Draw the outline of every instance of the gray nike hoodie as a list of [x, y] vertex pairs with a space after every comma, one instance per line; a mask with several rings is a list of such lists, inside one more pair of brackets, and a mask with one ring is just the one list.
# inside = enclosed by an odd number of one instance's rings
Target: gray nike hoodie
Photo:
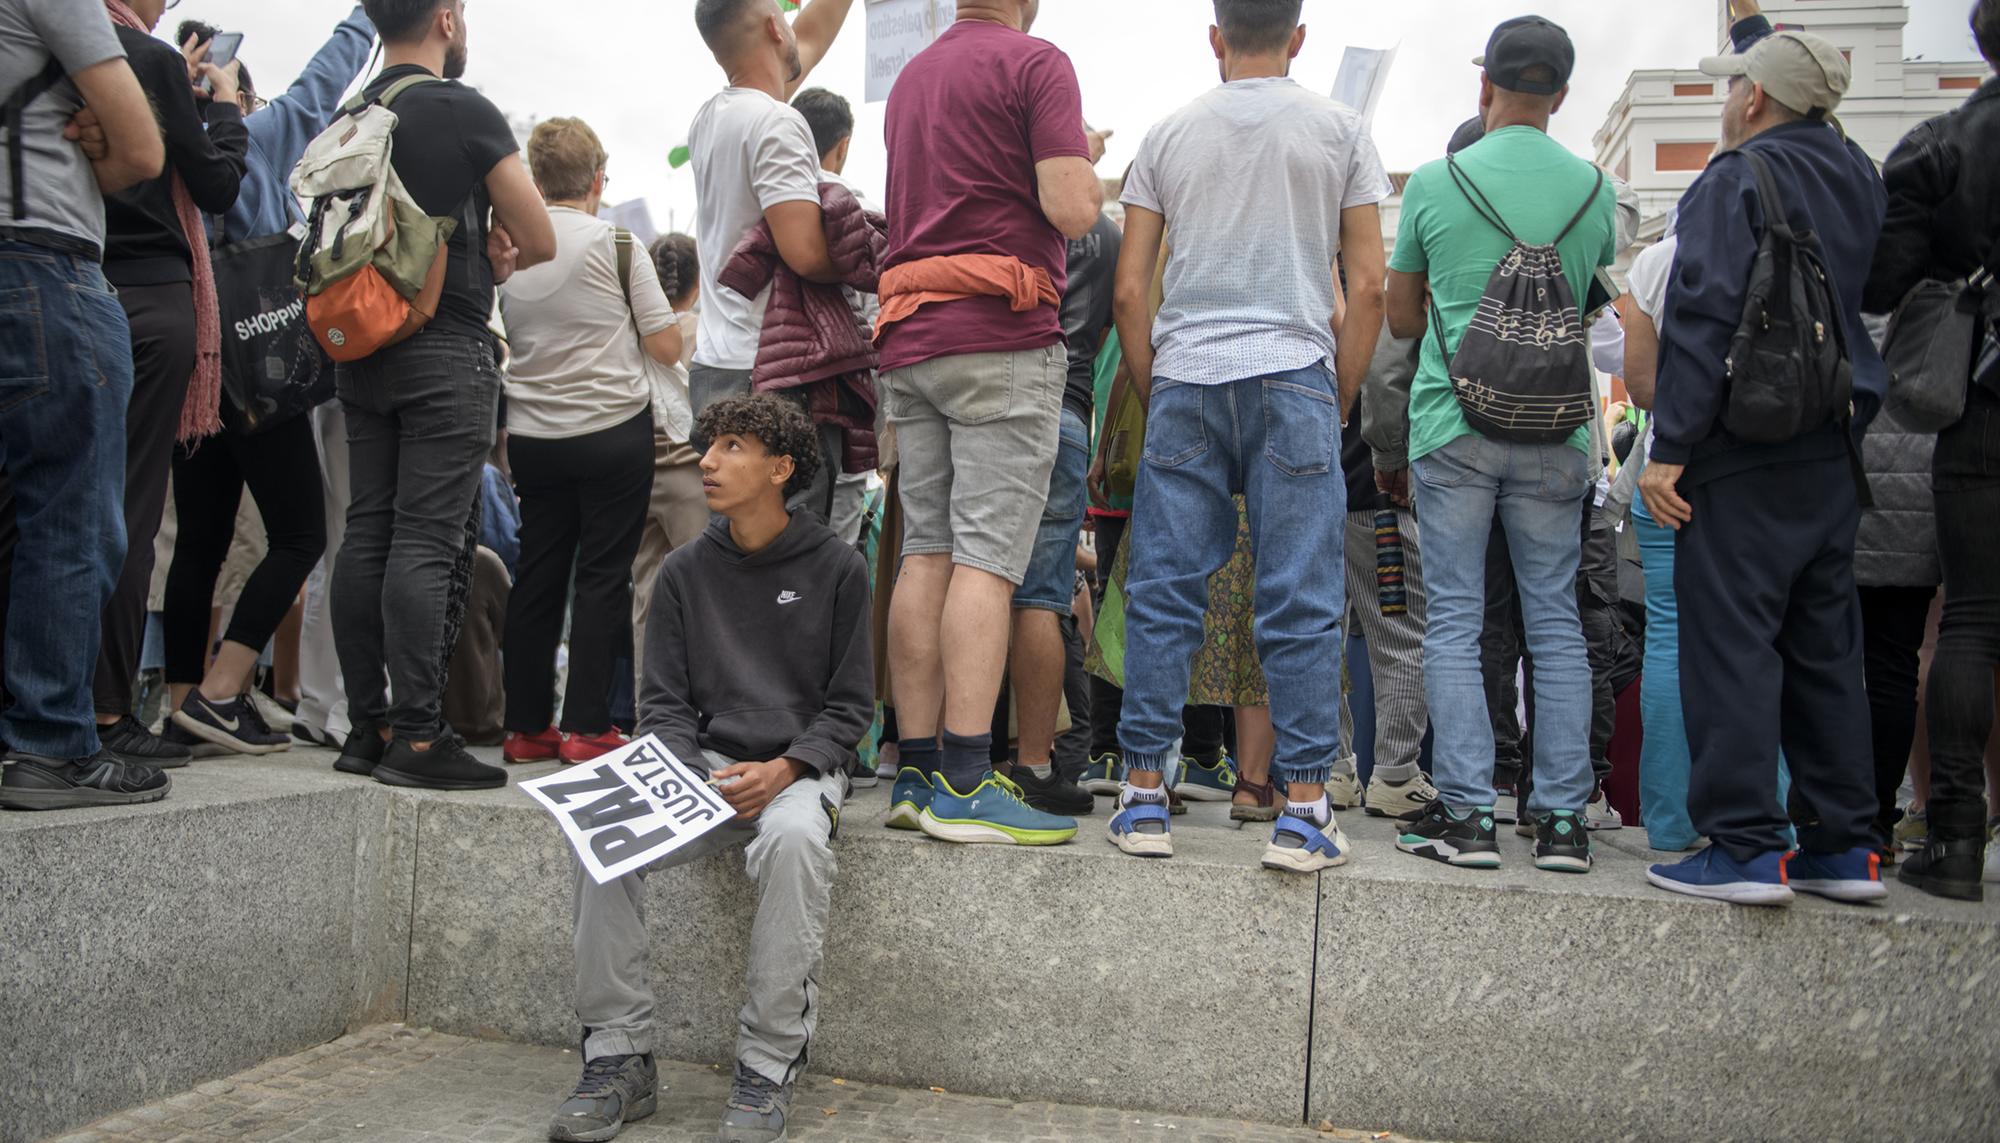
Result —
[[808, 513], [795, 513], [779, 538], [757, 553], [744, 553], [732, 540], [727, 519], [716, 518], [699, 539], [670, 553], [659, 570], [643, 646], [638, 733], [655, 734], [686, 764], [704, 770], [703, 748], [742, 762], [792, 757], [825, 774], [847, 763], [874, 720], [874, 688], [868, 572], [864, 558]]

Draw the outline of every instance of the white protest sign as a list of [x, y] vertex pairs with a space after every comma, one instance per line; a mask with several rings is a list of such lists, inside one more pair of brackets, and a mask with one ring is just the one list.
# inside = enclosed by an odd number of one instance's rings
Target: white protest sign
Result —
[[519, 785], [554, 816], [593, 879], [601, 884], [638, 869], [677, 850], [733, 819], [735, 812], [705, 779], [680, 761], [652, 735], [596, 759]]
[[1400, 45], [1386, 49], [1370, 49], [1349, 46], [1345, 49], [1332, 94], [1335, 100], [1351, 107], [1361, 114], [1365, 128], [1371, 125]]
[[956, 20], [956, 0], [867, 0], [866, 102], [885, 102], [897, 77], [910, 59], [927, 47]]

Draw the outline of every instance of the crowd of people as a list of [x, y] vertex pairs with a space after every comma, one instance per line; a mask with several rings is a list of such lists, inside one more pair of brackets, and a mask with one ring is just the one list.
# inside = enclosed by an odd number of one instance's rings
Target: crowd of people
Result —
[[[857, 138], [848, 101], [804, 82], [848, 21], [852, 0], [696, 0], [691, 24], [727, 78], [686, 136], [698, 200], [696, 232], [644, 244], [602, 217], [610, 155], [587, 122], [546, 118], [521, 147], [500, 110], [470, 86], [464, 0], [363, 0], [289, 88], [266, 100], [212, 25], [154, 36], [172, 0], [0, 0], [9, 174], [0, 191], [0, 597], [5, 610], [2, 807], [36, 810], [155, 802], [192, 758], [337, 745], [336, 770], [394, 785], [457, 791], [505, 786], [503, 763], [590, 761], [647, 734], [711, 778], [738, 816], [670, 861], [741, 844], [759, 892], [724, 1139], [780, 1140], [813, 1034], [840, 809], [855, 786], [891, 779], [886, 824], [950, 843], [1063, 844], [1108, 795], [1108, 840], [1126, 855], [1167, 859], [1185, 801], [1228, 802], [1232, 820], [1269, 824], [1264, 867], [1310, 874], [1350, 860], [1337, 809], [1394, 820], [1398, 851], [1465, 869], [1498, 868], [1511, 824], [1537, 870], [1588, 873], [1594, 832], [1615, 828], [1613, 742], [1638, 737], [1637, 802], [1661, 889], [1742, 904], [1880, 900], [1884, 863], [1922, 892], [1978, 901], [1986, 879], [2000, 617], [2000, 293], [1990, 293], [2000, 78], [1911, 134], [1879, 168], [1838, 126], [1850, 65], [1832, 45], [1734, 0], [1733, 52], [1700, 65], [1728, 84], [1716, 153], [1620, 291], [1606, 272], [1637, 242], [1637, 199], [1547, 133], [1581, 61], [1563, 28], [1532, 15], [1500, 23], [1477, 60], [1477, 112], [1404, 185], [1392, 250], [1379, 212], [1395, 190], [1360, 114], [1288, 78], [1306, 37], [1299, 0], [1214, 0], [1219, 86], [1161, 120], [1110, 184], [1069, 58], [1031, 31], [1037, 0], [959, 0], [957, 21], [903, 69], [887, 102], [883, 203], [842, 175]], [[601, 885], [576, 872], [576, 995], [586, 1065], [550, 1137], [604, 1141], [657, 1104], [643, 871]], [[330, 192], [327, 172], [379, 135], [389, 160], [372, 196]], [[1973, 35], [2000, 69], [2000, 0], [1976, 0]], [[362, 345], [356, 331], [383, 311], [402, 324]], [[365, 270], [375, 301], [335, 312]], [[1620, 377], [1630, 399], [1605, 407], [1599, 374]], [[345, 101], [379, 37], [382, 67]]]

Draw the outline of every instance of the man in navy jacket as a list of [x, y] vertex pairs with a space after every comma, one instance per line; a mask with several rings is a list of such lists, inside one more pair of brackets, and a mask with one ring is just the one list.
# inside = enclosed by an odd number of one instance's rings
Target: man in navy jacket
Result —
[[[1847, 62], [1830, 43], [1804, 32], [1774, 31], [1752, 3], [1738, 2], [1733, 55], [1703, 61], [1703, 72], [1730, 79], [1722, 123], [1724, 147], [1680, 204], [1680, 243], [1663, 319], [1655, 415], [1657, 437], [1640, 488], [1655, 519], [1677, 531], [1675, 585], [1682, 615], [1681, 680], [1691, 755], [1690, 818], [1713, 845], [1682, 862], [1651, 867], [1648, 880], [1669, 890], [1749, 904], [1784, 904], [1797, 889], [1848, 901], [1883, 896], [1869, 824], [1875, 809], [1859, 605], [1852, 566], [1861, 506], [1852, 441], [1883, 402], [1887, 372], [1860, 320], [1861, 297], [1886, 209], [1886, 191], [1867, 156], [1828, 121], [1851, 79]], [[1853, 414], [1776, 443], [1744, 442], [1720, 424], [1728, 399], [1730, 342], [1742, 319], [1754, 261], [1768, 219], [1780, 209], [1798, 231], [1818, 235], [1854, 370]], [[1775, 768], [1781, 746], [1795, 778], [1795, 799], [1807, 809], [1787, 878], [1787, 808], [1777, 800]], [[1748, 157], [1752, 151], [1769, 165], [1781, 203], [1763, 201]]]

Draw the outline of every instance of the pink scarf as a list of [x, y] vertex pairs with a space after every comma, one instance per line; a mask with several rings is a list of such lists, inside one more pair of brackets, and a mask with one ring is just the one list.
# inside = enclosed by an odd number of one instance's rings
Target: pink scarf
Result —
[[[221, 333], [216, 285], [202, 216], [195, 207], [182, 177], [174, 172], [171, 184], [176, 211], [192, 255], [193, 289], [197, 339], [196, 361], [178, 426], [177, 440], [190, 443], [219, 431]], [[105, 6], [114, 23], [150, 35], [151, 30], [123, 0], [105, 0]]]

